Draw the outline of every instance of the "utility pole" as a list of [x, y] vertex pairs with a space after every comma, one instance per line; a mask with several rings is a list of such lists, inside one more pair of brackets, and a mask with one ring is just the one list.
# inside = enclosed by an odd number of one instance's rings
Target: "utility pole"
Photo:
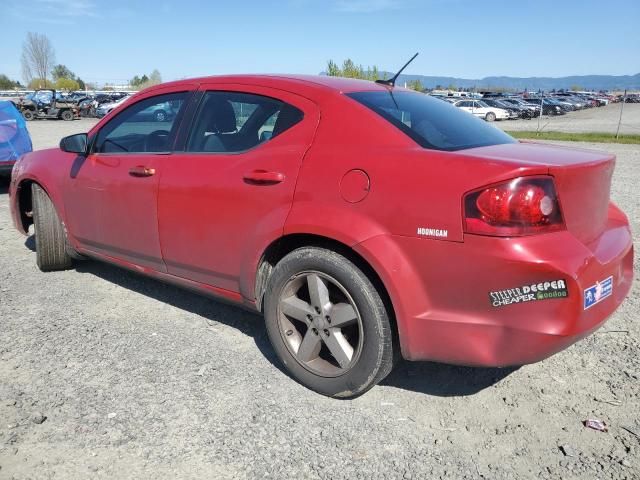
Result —
[[626, 88], [624, 91], [620, 113], [619, 120], [616, 133], [616, 139], [620, 138], [619, 137], [619, 131], [620, 129], [623, 112], [624, 106], [626, 102], [627, 92]]
[[540, 131], [540, 121], [543, 114], [543, 108], [544, 96], [544, 92], [540, 90], [541, 96], [540, 109], [541, 107], [540, 113], [538, 117], [537, 135], [539, 135]]

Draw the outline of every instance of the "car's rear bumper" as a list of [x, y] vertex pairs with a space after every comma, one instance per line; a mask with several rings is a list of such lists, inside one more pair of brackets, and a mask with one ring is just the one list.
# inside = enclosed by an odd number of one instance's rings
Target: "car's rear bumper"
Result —
[[[390, 293], [396, 314], [403, 357], [412, 360], [431, 360], [464, 365], [489, 366], [519, 365], [539, 361], [565, 348], [600, 327], [622, 302], [630, 290], [633, 274], [633, 247], [631, 233], [625, 217], [613, 206], [607, 230], [597, 239], [586, 245], [567, 231], [521, 238], [497, 238], [467, 235], [463, 243], [405, 237], [379, 236], [366, 241], [356, 247], [366, 258], [375, 258], [374, 263]], [[523, 293], [523, 287], [554, 282], [564, 281], [567, 297], [523, 300], [516, 289]], [[599, 302], [585, 309], [585, 291], [612, 276], [612, 291]], [[390, 269], [381, 266], [386, 263]]]
[[11, 161], [9, 162], [0, 162], [0, 176], [11, 176], [11, 173], [16, 162], [15, 161]]

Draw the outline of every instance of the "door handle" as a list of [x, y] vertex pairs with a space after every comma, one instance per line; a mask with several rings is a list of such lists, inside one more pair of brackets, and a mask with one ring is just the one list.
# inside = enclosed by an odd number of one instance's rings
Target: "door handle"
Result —
[[268, 171], [262, 170], [255, 170], [251, 172], [244, 175], [243, 178], [246, 183], [258, 185], [271, 185], [283, 182], [285, 179], [285, 175], [279, 172]]
[[142, 166], [135, 166], [130, 169], [129, 172], [130, 175], [136, 177], [146, 177], [153, 176], [155, 173], [155, 169]]

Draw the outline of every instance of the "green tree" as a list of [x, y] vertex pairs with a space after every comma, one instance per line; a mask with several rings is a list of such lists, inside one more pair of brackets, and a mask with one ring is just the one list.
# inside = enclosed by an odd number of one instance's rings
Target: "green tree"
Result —
[[351, 59], [347, 59], [343, 62], [342, 71], [342, 76], [348, 78], [361, 78], [362, 73], [362, 67], [358, 67]]
[[420, 92], [424, 91], [424, 87], [419, 79], [417, 79], [408, 82], [407, 87], [416, 91]]
[[85, 82], [79, 77], [76, 77], [75, 80], [78, 83], [80, 91], [81, 90], [85, 90], [86, 86]]
[[149, 77], [148, 83], [151, 85], [156, 85], [162, 83], [162, 78], [160, 72], [156, 69], [154, 69], [151, 73]]
[[80, 86], [78, 82], [74, 79], [68, 78], [59, 78], [55, 84], [55, 89], [63, 91], [72, 91], [79, 90]]
[[370, 80], [374, 81], [379, 79], [380, 75], [378, 67], [376, 66], [369, 67], [365, 70], [362, 65], [358, 65], [352, 59], [347, 59], [342, 62], [342, 67], [340, 67], [332, 60], [327, 61], [326, 74], [329, 76], [334, 76]]
[[132, 78], [129, 82], [129, 85], [133, 88], [139, 89], [143, 89], [153, 85], [156, 85], [162, 83], [162, 78], [160, 72], [155, 68], [148, 77], [145, 73], [140, 77], [137, 75]]
[[337, 64], [332, 60], [327, 61], [327, 67], [326, 72], [328, 76], [341, 76], [341, 71]]
[[582, 86], [573, 84], [570, 88], [571, 91], [581, 91], [585, 89]]
[[380, 78], [379, 73], [378, 67], [374, 65], [373, 67], [368, 67], [366, 74], [366, 79], [368, 80], [375, 81], [379, 79]]
[[8, 90], [16, 88], [19, 86], [19, 83], [12, 80], [7, 76], [3, 74], [0, 74], [0, 90]]
[[34, 78], [28, 83], [27, 88], [30, 90], [35, 90], [40, 89], [47, 88], [51, 86], [51, 82], [47, 81], [46, 79], [38, 78]]
[[69, 68], [61, 64], [59, 64], [54, 66], [51, 72], [51, 75], [55, 83], [61, 78], [70, 79], [74, 79], [75, 75]]

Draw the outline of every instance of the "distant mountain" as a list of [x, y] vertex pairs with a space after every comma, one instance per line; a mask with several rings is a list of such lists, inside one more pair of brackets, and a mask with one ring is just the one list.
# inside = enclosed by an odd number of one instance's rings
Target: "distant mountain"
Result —
[[[425, 88], [434, 88], [438, 86], [445, 88], [451, 85], [461, 88], [475, 88], [479, 90], [488, 90], [492, 88], [503, 88], [519, 90], [536, 90], [569, 89], [573, 86], [578, 86], [587, 90], [640, 90], [640, 73], [633, 75], [616, 76], [604, 75], [594, 75], [559, 77], [529, 77], [525, 78], [501, 76], [487, 77], [480, 79], [465, 79], [461, 78], [402, 74], [396, 83], [400, 85], [418, 79]], [[387, 78], [392, 77], [392, 73], [386, 72]]]

